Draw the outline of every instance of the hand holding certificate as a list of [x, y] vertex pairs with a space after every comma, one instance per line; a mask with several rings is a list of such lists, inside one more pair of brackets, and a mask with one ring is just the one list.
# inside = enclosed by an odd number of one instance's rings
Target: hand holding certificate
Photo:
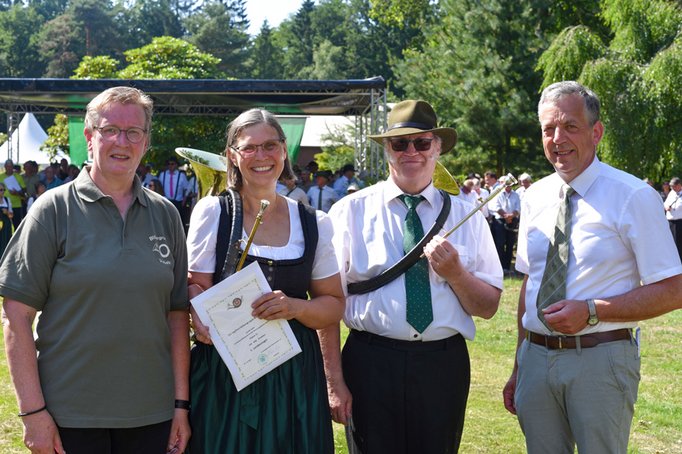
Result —
[[287, 321], [282, 319], [269, 321], [252, 317], [251, 303], [261, 296], [271, 290], [258, 264], [254, 262], [240, 271], [234, 274], [192, 299], [192, 304], [203, 323], [208, 326], [212, 341], [218, 352], [228, 368], [238, 391], [239, 391], [302, 351]]

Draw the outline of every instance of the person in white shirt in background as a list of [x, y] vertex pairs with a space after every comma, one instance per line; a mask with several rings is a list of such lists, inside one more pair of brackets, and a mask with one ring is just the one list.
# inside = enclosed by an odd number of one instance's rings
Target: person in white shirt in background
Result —
[[678, 177], [671, 178], [670, 185], [671, 189], [664, 203], [664, 208], [666, 212], [666, 218], [668, 219], [673, 237], [680, 257], [682, 260], [682, 180]]
[[[501, 263], [504, 271], [511, 272], [511, 263], [513, 256], [513, 251], [517, 238], [517, 234], [520, 212], [520, 198], [518, 194], [512, 190], [512, 186], [506, 186], [490, 203], [490, 210], [494, 218], [492, 222], [492, 233]], [[503, 184], [506, 180], [506, 176], [499, 179], [499, 184]]]
[[179, 213], [182, 213], [182, 204], [187, 182], [185, 173], [180, 171], [178, 167], [178, 160], [174, 157], [170, 157], [167, 161], [167, 170], [160, 172], [157, 177], [161, 182], [164, 189], [165, 197], [177, 208]]
[[302, 189], [297, 186], [298, 180], [294, 177], [292, 178], [283, 178], [281, 181], [281, 186], [278, 185], [277, 192], [282, 195], [289, 198], [302, 203], [306, 205], [310, 205], [308, 197], [306, 193]]
[[[490, 193], [489, 191], [481, 186], [481, 180], [477, 178], [473, 179], [474, 184], [473, 188], [475, 193], [477, 194], [477, 200], [478, 204], [479, 204], [488, 197], [489, 197]], [[490, 213], [487, 205], [481, 208], [481, 212], [488, 222], [490, 226], [491, 218]]]
[[478, 199], [478, 195], [474, 189], [474, 183], [473, 179], [466, 179], [460, 187], [460, 193], [456, 197], [461, 199], [475, 206], [479, 205]]
[[27, 212], [29, 211], [32, 206], [39, 196], [46, 192], [47, 189], [45, 183], [41, 182], [43, 181], [38, 181], [36, 184], [35, 195], [31, 196], [27, 201]]
[[348, 186], [351, 184], [355, 184], [359, 188], [364, 186], [360, 180], [355, 177], [355, 167], [351, 164], [345, 164], [341, 170], [341, 175], [334, 183], [333, 187], [340, 199], [341, 198], [348, 194]]
[[332, 205], [339, 200], [339, 197], [335, 190], [331, 188], [328, 184], [331, 178], [331, 172], [327, 171], [320, 171], [315, 174], [315, 179], [316, 185], [310, 188], [307, 193], [309, 204], [315, 208], [324, 212], [328, 212]]
[[520, 184], [520, 185], [515, 191], [520, 197], [522, 199], [525, 192], [531, 185], [532, 183], [532, 178], [529, 174], [524, 172], [519, 176], [518, 180]]

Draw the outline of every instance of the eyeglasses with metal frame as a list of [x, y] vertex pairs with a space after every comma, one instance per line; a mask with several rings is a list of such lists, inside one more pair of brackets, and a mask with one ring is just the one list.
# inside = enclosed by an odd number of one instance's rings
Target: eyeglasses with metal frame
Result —
[[147, 132], [145, 129], [134, 127], [126, 129], [122, 129], [115, 126], [105, 126], [103, 127], [93, 126], [93, 129], [98, 130], [104, 139], [111, 141], [116, 140], [121, 132], [125, 133], [125, 135], [128, 141], [134, 144], [140, 143], [144, 138]]
[[270, 140], [265, 142], [261, 144], [248, 144], [241, 146], [233, 146], [229, 147], [237, 152], [243, 157], [250, 157], [256, 154], [259, 148], [263, 150], [264, 153], [268, 154], [272, 154], [278, 150], [279, 150], [281, 145], [284, 141], [280, 139], [281, 140]]

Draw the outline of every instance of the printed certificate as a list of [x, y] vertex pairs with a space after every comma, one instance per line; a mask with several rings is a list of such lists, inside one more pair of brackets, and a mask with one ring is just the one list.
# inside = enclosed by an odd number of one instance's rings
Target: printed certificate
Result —
[[8, 177], [3, 181], [5, 185], [5, 187], [9, 190], [16, 191], [20, 191], [21, 187], [19, 183], [14, 175], [13, 175], [9, 177]]
[[252, 310], [251, 305], [257, 298], [271, 290], [258, 264], [254, 262], [191, 300], [193, 306], [203, 323], [208, 326], [212, 341], [231, 374], [238, 391], [242, 389], [302, 351], [286, 319], [269, 321], [255, 318], [251, 315]]

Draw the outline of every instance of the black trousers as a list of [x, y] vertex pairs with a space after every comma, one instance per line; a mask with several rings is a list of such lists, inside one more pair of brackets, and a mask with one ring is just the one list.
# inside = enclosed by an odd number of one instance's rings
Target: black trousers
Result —
[[69, 454], [134, 454], [138, 453], [159, 454], [166, 454], [171, 427], [171, 420], [160, 423], [141, 427], [118, 429], [84, 428], [67, 428], [59, 427], [59, 434], [65, 451]]
[[682, 261], [682, 219], [676, 220], [669, 221], [670, 226], [671, 230], [677, 249], [679, 256]]
[[513, 256], [513, 249], [516, 243], [518, 233], [505, 227], [505, 221], [494, 218], [492, 226], [492, 233], [497, 252], [503, 269], [506, 270], [511, 270], [511, 264]]
[[410, 453], [431, 454], [457, 453], [461, 439], [470, 381], [470, 367], [468, 350], [464, 339], [460, 334], [441, 341], [429, 342], [396, 341], [364, 332], [351, 331], [343, 350], [342, 362], [346, 382], [353, 396], [352, 416], [355, 429], [353, 433], [354, 442], [363, 454], [406, 454]]
[[16, 230], [21, 222], [25, 215], [25, 210], [22, 205], [22, 207], [13, 207], [13, 214], [12, 223], [14, 227], [15, 231]]

